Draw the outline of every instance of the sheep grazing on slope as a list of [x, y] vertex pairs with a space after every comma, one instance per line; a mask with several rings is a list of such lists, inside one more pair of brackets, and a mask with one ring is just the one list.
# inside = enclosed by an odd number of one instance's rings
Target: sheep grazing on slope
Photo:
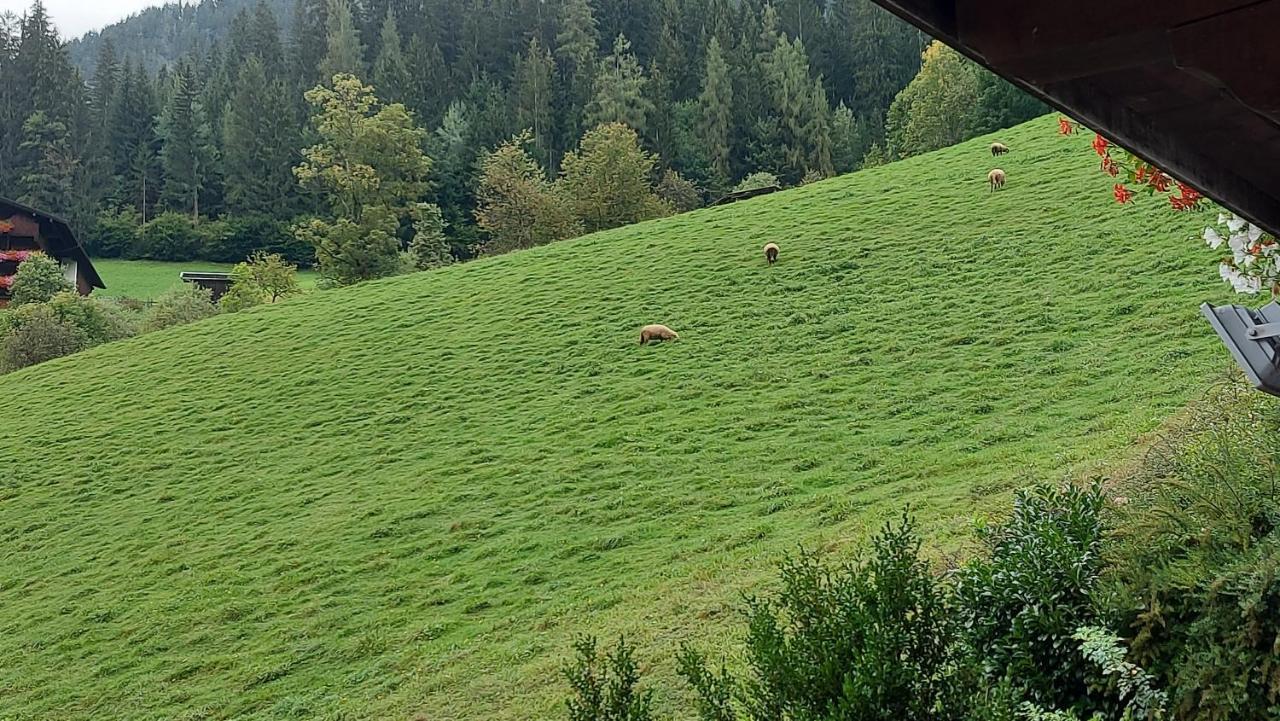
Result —
[[993, 142], [990, 147], [991, 156], [998, 156], [1010, 152], [1010, 149], [1002, 143], [998, 142]]
[[672, 341], [680, 339], [678, 334], [667, 326], [659, 324], [652, 324], [642, 327], [640, 334], [640, 344], [643, 345], [651, 341]]
[[988, 175], [989, 182], [991, 191], [995, 191], [1001, 189], [1005, 185], [1006, 179], [1006, 174], [1004, 170], [997, 168], [991, 170]]
[[763, 248], [766, 258], [770, 266], [778, 260], [779, 248], [777, 244], [771, 242], [766, 244]]

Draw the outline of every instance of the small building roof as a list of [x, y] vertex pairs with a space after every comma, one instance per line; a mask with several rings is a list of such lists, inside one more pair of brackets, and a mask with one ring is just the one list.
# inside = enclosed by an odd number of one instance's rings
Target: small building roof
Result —
[[872, 0], [878, 4], [1187, 183], [1213, 199], [1275, 233], [1280, 233], [1280, 74], [1275, 69], [1280, 66], [1280, 0], [1077, 0], [1073, 2], [1029, 2], [1025, 0]]
[[11, 213], [15, 211], [32, 216], [38, 221], [42, 236], [49, 245], [48, 250], [49, 254], [58, 258], [67, 258], [75, 260], [79, 271], [92, 287], [102, 289], [106, 287], [87, 254], [76, 238], [68, 221], [61, 217], [5, 198], [0, 197], [0, 213]]

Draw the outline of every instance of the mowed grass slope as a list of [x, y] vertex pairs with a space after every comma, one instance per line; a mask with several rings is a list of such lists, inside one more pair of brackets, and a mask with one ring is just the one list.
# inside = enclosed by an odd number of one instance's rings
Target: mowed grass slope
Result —
[[[18, 719], [407, 719], [528, 719], [560, 716], [563, 689], [556, 671], [574, 633], [629, 634], [660, 679], [673, 676], [669, 655], [685, 637], [731, 648], [740, 593], [767, 586], [779, 557], [803, 544], [847, 557], [875, 526], [912, 504], [936, 544], [953, 544], [973, 515], [999, 510], [1010, 488], [1118, 459], [1229, 362], [1195, 308], [1203, 298], [1224, 298], [1193, 219], [1155, 206], [1117, 207], [1082, 142], [1055, 137], [1052, 117], [999, 134], [1010, 147], [1007, 190], [987, 192], [988, 139], [789, 192], [437, 271], [330, 292], [134, 339], [7, 376], [9, 422], [0, 467], [0, 716]], [[640, 348], [637, 328], [652, 321], [678, 329], [681, 342]], [[769, 269], [759, 249], [768, 240], [782, 245], [781, 263]]]
[[[201, 261], [181, 262], [111, 259], [96, 259], [92, 262], [108, 288], [96, 292], [103, 296], [144, 300], [153, 300], [181, 283], [180, 273], [185, 271], [206, 272], [229, 272], [234, 265]], [[299, 272], [299, 285], [305, 289], [314, 288], [317, 279], [314, 271], [304, 270]]]

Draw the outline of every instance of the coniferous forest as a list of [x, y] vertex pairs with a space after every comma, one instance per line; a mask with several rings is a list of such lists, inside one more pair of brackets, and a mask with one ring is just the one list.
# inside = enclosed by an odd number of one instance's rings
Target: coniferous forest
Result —
[[[366, 160], [374, 174], [412, 167], [408, 177], [381, 177], [381, 188], [397, 187], [381, 226], [400, 251], [411, 251], [415, 230], [440, 238], [446, 260], [464, 259], [695, 207], [744, 182], [803, 183], [949, 144], [1044, 113], [1044, 106], [864, 0], [313, 0], [209, 0], [152, 9], [70, 43], [61, 37], [38, 1], [22, 16], [0, 16], [0, 194], [69, 216], [94, 256], [236, 261], [261, 248], [309, 264], [339, 230], [313, 224], [354, 212], [334, 190], [347, 182], [315, 163], [392, 132], [422, 157]], [[635, 173], [634, 188], [592, 186], [592, 168], [622, 162]], [[368, 119], [363, 141], [324, 133], [327, 125]], [[307, 92], [348, 74], [360, 82], [322, 96]], [[653, 199], [633, 198], [635, 212], [616, 212], [621, 195], [635, 191]], [[590, 208], [591, 196], [610, 208]], [[378, 112], [403, 106], [404, 114]]]

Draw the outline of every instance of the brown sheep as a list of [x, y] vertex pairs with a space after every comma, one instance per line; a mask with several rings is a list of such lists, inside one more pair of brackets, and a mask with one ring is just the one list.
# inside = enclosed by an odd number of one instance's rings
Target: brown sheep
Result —
[[667, 326], [659, 324], [652, 324], [642, 327], [640, 334], [640, 344], [643, 345], [651, 341], [672, 341], [680, 339], [678, 334]]
[[990, 147], [991, 156], [998, 156], [1010, 152], [1010, 149], [1002, 143], [998, 142], [993, 142]]
[[777, 260], [779, 252], [779, 248], [777, 244], [770, 242], [763, 247], [764, 253], [769, 265], [774, 264]]
[[1004, 170], [997, 168], [991, 170], [988, 175], [991, 192], [1002, 189], [1006, 182], [1006, 174]]

